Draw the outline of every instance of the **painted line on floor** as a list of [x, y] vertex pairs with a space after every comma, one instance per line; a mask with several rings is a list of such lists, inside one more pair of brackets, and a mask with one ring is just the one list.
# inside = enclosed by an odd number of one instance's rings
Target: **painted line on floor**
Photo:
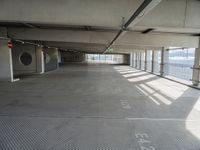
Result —
[[39, 115], [41, 116], [37, 115], [14, 115], [0, 114], [0, 119], [1, 117], [18, 118], [49, 118], [66, 119], [108, 119], [123, 120], [144, 121], [142, 120], [151, 121], [171, 121], [188, 122], [200, 122], [200, 120], [188, 119], [189, 120], [174, 118], [138, 118], [122, 117], [114, 117], [98, 116], [47, 116]]
[[155, 121], [173, 121], [188, 122], [200, 122], [200, 120], [189, 119], [185, 119], [171, 118], [124, 118], [127, 120], [140, 120]]

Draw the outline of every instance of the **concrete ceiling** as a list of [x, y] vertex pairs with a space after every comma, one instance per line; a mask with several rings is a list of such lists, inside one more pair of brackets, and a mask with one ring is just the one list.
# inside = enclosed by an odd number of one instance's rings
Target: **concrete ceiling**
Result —
[[[50, 46], [56, 46], [61, 48], [78, 50], [88, 52], [103, 52], [116, 35], [121, 28], [138, 9], [144, 1], [142, 0], [88, 0], [59, 0], [61, 1], [48, 0], [48, 2], [39, 0], [20, 0], [16, 2], [15, 0], [1, 0], [0, 11], [0, 26], [7, 27], [9, 37], [18, 39], [44, 42]], [[163, 46], [194, 47], [198, 47], [199, 43], [199, 37], [191, 35], [200, 33], [200, 0], [153, 0], [133, 21], [128, 27], [126, 32], [116, 40], [112, 46], [113, 51], [119, 53], [125, 53], [140, 49], [159, 49]], [[142, 31], [152, 28], [152, 32], [145, 34], [141, 34]]]

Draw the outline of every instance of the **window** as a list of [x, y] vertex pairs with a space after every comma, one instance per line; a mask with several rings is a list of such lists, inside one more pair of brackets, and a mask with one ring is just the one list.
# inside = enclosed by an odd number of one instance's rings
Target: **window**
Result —
[[168, 75], [176, 77], [181, 79], [190, 80], [192, 79], [193, 70], [190, 68], [192, 68], [194, 64], [194, 60], [195, 50], [194, 48], [190, 48], [188, 49], [177, 49], [169, 50], [169, 58], [168, 62], [165, 67], [165, 73]]

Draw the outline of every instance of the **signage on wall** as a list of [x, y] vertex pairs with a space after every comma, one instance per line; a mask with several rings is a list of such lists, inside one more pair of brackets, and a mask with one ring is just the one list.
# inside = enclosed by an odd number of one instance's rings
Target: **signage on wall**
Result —
[[13, 45], [11, 41], [7, 41], [9, 42], [7, 44], [8, 48], [13, 48]]

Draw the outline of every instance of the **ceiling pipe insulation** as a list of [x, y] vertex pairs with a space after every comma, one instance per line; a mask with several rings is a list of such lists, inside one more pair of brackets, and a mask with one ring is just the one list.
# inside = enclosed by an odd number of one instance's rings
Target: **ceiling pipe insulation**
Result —
[[39, 47], [46, 48], [50, 49], [51, 48], [60, 50], [68, 52], [73, 52], [82, 53], [80, 52], [85, 53], [84, 51], [78, 51], [70, 49], [59, 48], [57, 47], [45, 45], [32, 42], [21, 40], [16, 39], [7, 37], [0, 37], [1, 40], [13, 41], [18, 42], [22, 44], [26, 44], [35, 46]]
[[143, 2], [133, 14], [128, 20], [122, 27], [114, 38], [109, 44], [104, 51], [103, 54], [107, 52], [119, 37], [125, 34], [127, 30], [130, 26], [132, 27], [137, 23], [150, 11], [162, 1], [163, 0], [144, 0]]

